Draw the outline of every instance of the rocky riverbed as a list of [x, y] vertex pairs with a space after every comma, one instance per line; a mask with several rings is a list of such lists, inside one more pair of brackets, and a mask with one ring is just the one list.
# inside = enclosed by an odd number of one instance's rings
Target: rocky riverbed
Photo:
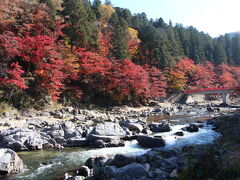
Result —
[[[239, 111], [237, 107], [232, 108], [226, 107], [224, 108], [201, 105], [192, 105], [192, 106], [157, 103], [155, 101], [151, 106], [138, 108], [120, 107], [108, 109], [78, 109], [70, 107], [53, 110], [37, 112], [33, 111], [19, 113], [14, 111], [2, 114], [0, 137], [0, 147], [15, 150], [23, 160], [25, 167], [19, 170], [23, 170], [21, 174], [16, 176], [11, 176], [5, 179], [42, 179], [46, 173], [50, 175], [44, 179], [53, 179], [64, 174], [71, 170], [77, 170], [67, 174], [65, 179], [81, 178], [75, 176], [81, 176], [98, 179], [119, 179], [123, 178], [120, 174], [126, 174], [125, 179], [133, 179], [176, 178], [177, 173], [184, 165], [184, 148], [189, 145], [211, 143], [221, 135], [212, 130], [212, 126], [207, 124], [205, 120], [210, 119], [214, 116], [218, 116], [222, 114]], [[80, 166], [93, 155], [92, 166]], [[33, 151], [34, 160], [28, 159], [28, 151]], [[7, 175], [17, 172], [13, 171], [4, 171], [3, 175]], [[126, 163], [117, 166], [116, 164], [122, 161]], [[136, 173], [127, 175], [130, 170]], [[171, 154], [165, 157], [163, 152]], [[38, 156], [40, 151], [42, 154], [42, 158]], [[5, 163], [0, 160], [0, 165]], [[139, 169], [141, 169], [141, 173], [137, 173]]]

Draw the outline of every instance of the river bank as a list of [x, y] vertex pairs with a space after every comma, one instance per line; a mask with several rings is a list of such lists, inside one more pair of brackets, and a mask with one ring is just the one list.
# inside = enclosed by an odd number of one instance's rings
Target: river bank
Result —
[[[1, 145], [2, 148], [10, 148], [18, 152], [19, 156], [22, 158], [25, 165], [25, 170], [22, 174], [15, 176], [11, 176], [5, 179], [40, 179], [49, 173], [49, 179], [53, 179], [69, 171], [80, 168], [80, 166], [84, 164], [85, 160], [91, 156], [103, 155], [105, 156], [110, 154], [114, 155], [120, 153], [138, 155], [151, 151], [152, 147], [146, 142], [141, 143], [137, 138], [140, 136], [152, 137], [153, 145], [155, 140], [161, 141], [163, 140], [165, 148], [173, 149], [193, 144], [208, 144], [213, 142], [219, 136], [217, 132], [211, 130], [212, 127], [203, 122], [213, 117], [238, 111], [237, 107], [232, 108], [228, 107], [206, 106], [206, 104], [184, 105], [165, 103], [158, 103], [154, 102], [150, 106], [137, 108], [123, 107], [117, 107], [110, 109], [77, 109], [70, 107], [61, 108], [49, 111], [21, 113], [16, 113], [3, 114], [1, 120], [3, 125], [0, 133]], [[196, 132], [188, 132], [192, 122], [199, 128]], [[170, 175], [179, 168], [176, 168], [167, 173]], [[150, 122], [156, 122], [151, 125]], [[181, 153], [174, 157], [182, 155]]]

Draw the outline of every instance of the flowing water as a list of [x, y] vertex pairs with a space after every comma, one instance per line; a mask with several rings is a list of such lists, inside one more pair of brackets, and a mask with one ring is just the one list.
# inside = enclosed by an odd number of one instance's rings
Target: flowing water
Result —
[[[23, 161], [26, 167], [24, 172], [18, 175], [5, 178], [2, 179], [7, 180], [50, 180], [54, 179], [59, 176], [61, 176], [66, 172], [78, 169], [82, 165], [83, 165], [87, 158], [96, 155], [113, 155], [118, 153], [138, 155], [146, 153], [150, 149], [146, 149], [139, 146], [135, 140], [131, 142], [126, 142], [126, 145], [123, 147], [119, 147], [99, 149], [90, 149], [92, 150], [81, 148], [67, 148], [63, 151], [42, 151], [24, 152], [18, 153], [20, 157]], [[166, 145], [164, 148], [170, 149], [173, 148], [178, 148], [187, 145], [192, 145], [207, 144], [211, 143], [221, 135], [213, 130], [211, 126], [206, 124], [201, 128], [196, 133], [184, 132], [184, 136], [175, 136], [174, 133], [179, 131], [186, 126], [185, 122], [181, 121], [184, 119], [188, 122], [194, 119], [196, 120], [198, 119], [207, 118], [200, 112], [198, 113], [197, 112], [188, 117], [179, 116], [171, 119], [171, 121], [177, 121], [183, 123], [178, 123], [172, 127], [172, 132], [160, 133], [156, 135], [161, 135], [166, 141]], [[201, 113], [200, 117], [199, 113]]]

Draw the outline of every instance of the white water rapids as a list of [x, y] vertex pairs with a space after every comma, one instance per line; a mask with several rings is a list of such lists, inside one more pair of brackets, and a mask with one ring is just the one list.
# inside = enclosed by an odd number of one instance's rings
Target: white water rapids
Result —
[[[20, 179], [23, 180], [40, 180], [44, 179], [47, 180], [53, 179], [58, 176], [62, 175], [66, 172], [71, 170], [78, 169], [89, 157], [99, 155], [113, 155], [119, 153], [125, 154], [140, 155], [145, 153], [150, 149], [143, 148], [137, 144], [137, 141], [133, 141], [131, 142], [126, 142], [126, 145], [123, 147], [118, 147], [99, 149], [93, 149], [91, 150], [76, 148], [67, 149], [62, 152], [56, 151], [45, 151], [25, 152], [19, 154], [22, 159], [27, 166], [25, 171], [21, 174], [16, 176], [12, 176], [3, 179], [14, 180]], [[200, 127], [198, 132], [192, 133], [184, 131], [184, 136], [178, 136], [174, 135], [175, 132], [182, 131], [181, 129], [187, 125], [174, 125], [171, 132], [159, 133], [154, 135], [160, 135], [164, 138], [166, 142], [166, 146], [163, 148], [170, 149], [175, 148], [180, 148], [186, 145], [192, 145], [207, 144], [211, 143], [220, 136], [220, 134], [212, 130], [212, 126], [205, 124], [201, 129]]]

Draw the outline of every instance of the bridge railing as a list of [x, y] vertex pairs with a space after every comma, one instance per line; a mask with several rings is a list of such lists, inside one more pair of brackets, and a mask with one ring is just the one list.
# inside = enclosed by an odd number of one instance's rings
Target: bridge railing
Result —
[[204, 88], [200, 89], [192, 90], [183, 91], [183, 93], [187, 94], [192, 93], [202, 92], [213, 91], [217, 91], [232, 90], [240, 90], [240, 86], [238, 87], [225, 87], [211, 88]]

